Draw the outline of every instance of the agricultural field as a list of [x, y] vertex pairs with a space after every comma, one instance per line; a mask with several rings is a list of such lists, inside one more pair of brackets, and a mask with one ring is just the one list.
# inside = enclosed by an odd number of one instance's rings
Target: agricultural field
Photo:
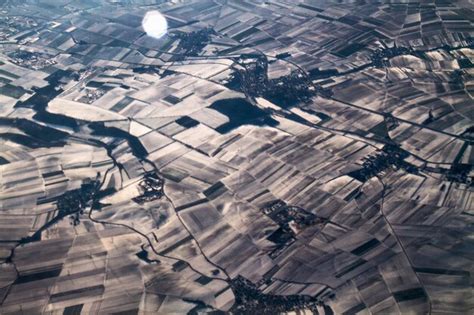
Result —
[[[400, 2], [253, 0], [232, 1], [210, 0], [167, 1], [163, 0], [0, 0], [0, 314], [391, 314], [470, 314], [474, 308], [474, 243], [474, 67], [474, 5], [468, 1], [404, 1]], [[167, 31], [158, 39], [145, 31], [141, 22], [148, 11], [159, 11], [167, 21]]]

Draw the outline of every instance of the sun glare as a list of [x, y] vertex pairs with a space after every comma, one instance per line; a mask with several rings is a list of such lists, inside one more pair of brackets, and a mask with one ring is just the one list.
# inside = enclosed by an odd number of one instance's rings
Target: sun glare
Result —
[[160, 38], [166, 34], [168, 26], [166, 19], [159, 11], [150, 11], [145, 14], [142, 23], [143, 28], [148, 35], [155, 38]]

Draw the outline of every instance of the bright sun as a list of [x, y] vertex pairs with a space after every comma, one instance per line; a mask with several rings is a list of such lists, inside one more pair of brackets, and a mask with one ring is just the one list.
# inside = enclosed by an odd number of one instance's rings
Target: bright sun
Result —
[[142, 23], [143, 28], [148, 35], [155, 38], [160, 38], [166, 34], [168, 26], [166, 19], [159, 11], [150, 11], [145, 14]]

